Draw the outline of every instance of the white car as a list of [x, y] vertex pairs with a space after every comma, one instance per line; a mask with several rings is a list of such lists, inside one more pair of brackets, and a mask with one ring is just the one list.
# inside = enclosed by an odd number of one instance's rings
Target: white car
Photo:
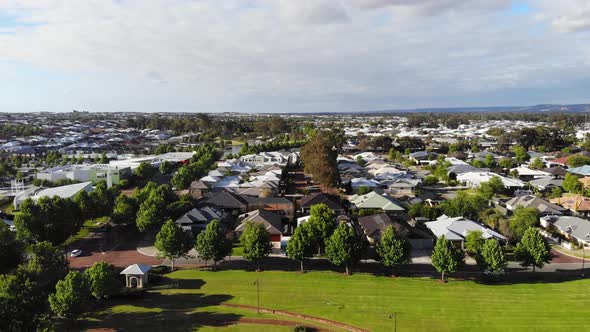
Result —
[[72, 250], [70, 254], [70, 257], [77, 257], [81, 255], [82, 254], [82, 250], [78, 249], [74, 249], [76, 250]]

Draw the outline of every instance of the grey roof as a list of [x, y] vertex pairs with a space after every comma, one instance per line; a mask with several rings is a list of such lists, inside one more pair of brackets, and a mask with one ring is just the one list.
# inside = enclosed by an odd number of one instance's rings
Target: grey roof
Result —
[[147, 273], [152, 267], [150, 265], [140, 264], [133, 264], [124, 269], [120, 274], [139, 275], [143, 275]]
[[185, 214], [175, 221], [175, 223], [185, 225], [194, 224], [196, 223], [201, 224], [205, 224], [215, 219], [221, 219], [221, 214], [213, 208], [207, 206], [199, 209], [194, 208]]
[[514, 209], [519, 206], [527, 208], [534, 208], [538, 210], [542, 214], [555, 214], [560, 215], [564, 213], [566, 209], [558, 205], [549, 202], [537, 197], [533, 195], [526, 195], [522, 196], [514, 197], [507, 201], [506, 205]]
[[271, 234], [282, 234], [282, 217], [275, 213], [260, 209], [258, 210], [252, 211], [239, 216], [238, 219], [242, 219], [240, 225], [237, 226], [235, 230], [238, 233], [242, 231], [248, 222], [256, 223], [260, 223], [264, 225], [265, 229]]
[[590, 241], [590, 221], [576, 217], [568, 216], [561, 216], [552, 220], [556, 220], [552, 223], [559, 229], [563, 232], [568, 233], [578, 239], [588, 242]]
[[484, 169], [481, 169], [468, 164], [466, 165], [457, 165], [451, 166], [447, 169], [448, 173], [460, 174], [470, 172], [477, 172], [484, 171]]
[[563, 183], [563, 179], [556, 179], [551, 176], [547, 177], [544, 177], [533, 180], [529, 182], [531, 185], [539, 189], [546, 189], [556, 187], [561, 187]]

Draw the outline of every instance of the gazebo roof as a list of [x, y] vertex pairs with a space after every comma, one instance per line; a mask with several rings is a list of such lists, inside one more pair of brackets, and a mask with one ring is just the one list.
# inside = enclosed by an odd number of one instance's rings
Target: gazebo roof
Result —
[[124, 269], [120, 274], [131, 275], [143, 275], [147, 273], [152, 267], [150, 265], [140, 264], [133, 264]]

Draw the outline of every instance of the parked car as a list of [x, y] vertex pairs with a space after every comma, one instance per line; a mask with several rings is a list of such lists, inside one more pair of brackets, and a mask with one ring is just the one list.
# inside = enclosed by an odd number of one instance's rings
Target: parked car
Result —
[[71, 257], [77, 257], [81, 255], [82, 255], [82, 250], [78, 249], [75, 249], [71, 251], [70, 256]]

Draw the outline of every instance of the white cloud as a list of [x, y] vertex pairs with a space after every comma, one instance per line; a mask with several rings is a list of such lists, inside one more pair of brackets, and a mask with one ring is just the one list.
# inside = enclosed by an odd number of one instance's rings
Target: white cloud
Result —
[[[509, 15], [510, 1], [408, 0], [257, 0], [192, 1], [184, 0], [131, 0], [119, 1], [13, 0], [0, 2], [0, 10], [18, 16], [20, 21], [36, 25], [15, 28], [6, 34], [0, 34], [0, 61], [9, 61], [71, 74], [102, 82], [113, 79], [112, 90], [124, 83], [128, 90], [122, 99], [139, 101], [125, 106], [138, 108], [165, 105], [167, 100], [177, 108], [205, 105], [208, 110], [232, 110], [255, 111], [265, 107], [274, 110], [363, 110], [390, 107], [434, 106], [523, 102], [528, 96], [504, 97], [505, 89], [541, 89], [545, 86], [585, 79], [582, 74], [589, 69], [590, 50], [585, 35], [562, 33], [537, 26], [544, 21], [560, 27], [558, 16], [550, 16], [551, 5], [539, 5], [537, 13], [515, 17]], [[120, 110], [115, 99], [110, 105], [104, 96], [114, 92], [106, 89], [95, 92], [87, 88], [81, 95], [87, 104]], [[140, 102], [146, 93], [160, 101]], [[573, 0], [569, 3], [572, 15], [578, 9]], [[568, 12], [565, 7], [559, 14], [565, 18]]]

